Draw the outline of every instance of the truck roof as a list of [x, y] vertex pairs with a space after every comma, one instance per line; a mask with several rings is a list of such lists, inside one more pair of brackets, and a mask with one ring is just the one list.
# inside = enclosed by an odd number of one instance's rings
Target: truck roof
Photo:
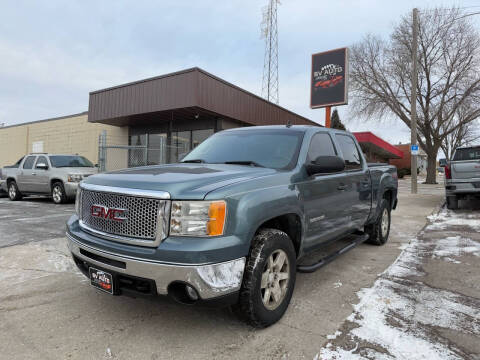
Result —
[[287, 129], [294, 130], [298, 130], [306, 132], [310, 130], [315, 131], [320, 129], [325, 130], [331, 132], [339, 132], [348, 133], [348, 131], [339, 130], [339, 129], [328, 128], [324, 127], [319, 124], [318, 126], [312, 125], [289, 125], [291, 126], [283, 125], [277, 125], [259, 126], [255, 126], [241, 127], [224, 130], [230, 132], [234, 131], [259, 130], [289, 130]]

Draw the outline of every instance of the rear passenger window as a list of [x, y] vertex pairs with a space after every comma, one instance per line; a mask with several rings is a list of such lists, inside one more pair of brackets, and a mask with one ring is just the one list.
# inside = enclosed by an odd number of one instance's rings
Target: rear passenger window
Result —
[[307, 157], [307, 161], [310, 162], [315, 161], [317, 157], [322, 156], [332, 156], [337, 155], [331, 138], [328, 133], [318, 133], [313, 136], [311, 141]]
[[342, 151], [345, 162], [345, 166], [346, 170], [356, 170], [361, 169], [361, 157], [357, 147], [353, 139], [349, 135], [335, 134]]
[[23, 165], [23, 169], [32, 169], [33, 167], [34, 162], [36, 157], [34, 156], [28, 156], [25, 160], [24, 164]]

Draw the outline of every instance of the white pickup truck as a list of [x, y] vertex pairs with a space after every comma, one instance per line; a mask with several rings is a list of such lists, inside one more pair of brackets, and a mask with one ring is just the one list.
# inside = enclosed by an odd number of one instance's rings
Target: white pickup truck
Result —
[[445, 168], [445, 186], [446, 192], [447, 208], [454, 210], [458, 208], [458, 200], [473, 196], [480, 197], [480, 146], [474, 146], [472, 147], [467, 147], [457, 148], [454, 153], [452, 160], [448, 162], [442, 161]]

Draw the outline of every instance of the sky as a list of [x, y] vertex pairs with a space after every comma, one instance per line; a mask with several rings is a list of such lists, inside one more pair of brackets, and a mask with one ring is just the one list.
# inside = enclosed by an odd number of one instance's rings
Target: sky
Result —
[[[126, 1], [54, 0], [44, 1], [0, 0], [0, 124], [9, 125], [88, 111], [88, 95], [90, 91], [197, 66], [260, 96], [263, 69], [264, 43], [260, 36], [262, 10], [268, 0], [205, 0], [201, 1], [147, 0]], [[280, 105], [310, 119], [323, 124], [325, 116], [324, 109], [309, 109], [309, 83], [311, 67], [311, 54], [356, 43], [369, 33], [387, 37], [402, 15], [408, 14], [415, 7], [422, 8], [460, 6], [480, 10], [480, 1], [340, 0], [332, 1], [310, 0], [282, 0], [278, 10], [279, 50], [279, 91]], [[349, 105], [337, 107], [341, 118], [350, 131], [371, 131], [392, 143], [409, 142], [409, 128], [394, 119], [357, 120], [349, 113]], [[474, 22], [480, 26], [480, 18]]]

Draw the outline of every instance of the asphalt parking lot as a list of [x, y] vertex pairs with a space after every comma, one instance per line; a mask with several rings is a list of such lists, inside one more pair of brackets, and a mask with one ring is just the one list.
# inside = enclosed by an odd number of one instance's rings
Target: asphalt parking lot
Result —
[[[64, 223], [73, 211], [73, 204], [54, 205], [47, 199], [28, 199], [14, 203], [0, 198], [0, 305], [0, 354], [10, 359], [91, 359], [106, 358], [129, 359], [168, 359], [172, 358], [199, 359], [233, 358], [238, 359], [314, 359], [322, 352], [322, 357], [337, 358], [331, 347], [328, 354], [326, 346], [340, 329], [345, 333], [345, 319], [358, 311], [359, 290], [375, 286], [380, 274], [390, 267], [400, 254], [424, 227], [428, 216], [438, 213], [443, 197], [442, 185], [430, 186], [420, 185], [420, 194], [410, 195], [407, 181], [400, 181], [399, 208], [393, 213], [391, 237], [386, 246], [379, 247], [363, 244], [313, 274], [298, 274], [295, 292], [287, 313], [279, 323], [265, 330], [255, 330], [238, 321], [229, 309], [211, 309], [182, 306], [164, 298], [152, 300], [110, 296], [93, 289], [72, 264], [65, 244]], [[348, 352], [352, 350], [346, 341], [333, 344], [340, 354], [344, 343]]]

